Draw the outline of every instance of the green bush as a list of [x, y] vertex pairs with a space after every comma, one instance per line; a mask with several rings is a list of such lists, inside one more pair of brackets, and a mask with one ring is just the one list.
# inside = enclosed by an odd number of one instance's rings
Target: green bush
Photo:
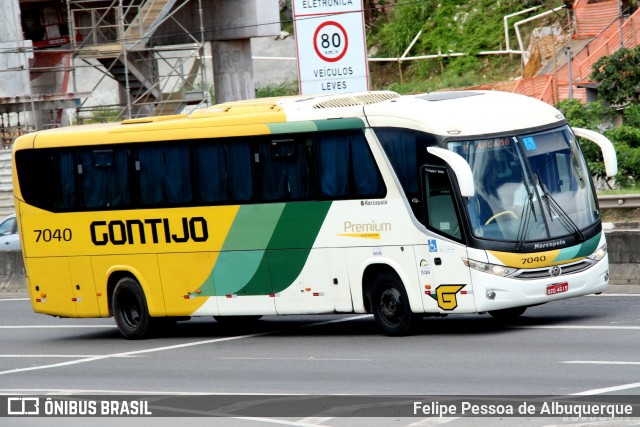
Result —
[[268, 85], [256, 88], [256, 98], [260, 98], [277, 97], [283, 96], [296, 95], [298, 90], [297, 82], [292, 82], [288, 83], [283, 83], [276, 85]]
[[[398, 57], [402, 55], [418, 32], [423, 32], [408, 55], [413, 56], [435, 54], [465, 53], [469, 56], [422, 60], [403, 64], [407, 80], [438, 79], [433, 83], [437, 88], [467, 86], [472, 86], [487, 82], [506, 80], [510, 74], [505, 68], [505, 64], [509, 64], [508, 71], [519, 70], [519, 57], [481, 57], [473, 55], [481, 51], [505, 49], [503, 16], [527, 8], [533, 5], [539, 5], [539, 1], [493, 0], [425, 0], [421, 1], [397, 1], [386, 20], [379, 19], [370, 29], [368, 36], [368, 44], [377, 48], [377, 57]], [[545, 1], [545, 7], [551, 8], [563, 3], [559, 0]], [[511, 29], [510, 37], [515, 43], [515, 35]]]

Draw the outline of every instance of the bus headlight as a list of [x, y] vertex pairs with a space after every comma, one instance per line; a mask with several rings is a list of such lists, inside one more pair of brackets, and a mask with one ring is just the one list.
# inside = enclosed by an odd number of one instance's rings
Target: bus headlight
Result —
[[605, 243], [604, 245], [599, 248], [590, 255], [586, 258], [588, 258], [595, 261], [600, 261], [607, 253], [607, 244]]
[[463, 258], [463, 262], [466, 266], [479, 271], [499, 276], [506, 277], [516, 272], [517, 269], [509, 267], [476, 261], [471, 259]]

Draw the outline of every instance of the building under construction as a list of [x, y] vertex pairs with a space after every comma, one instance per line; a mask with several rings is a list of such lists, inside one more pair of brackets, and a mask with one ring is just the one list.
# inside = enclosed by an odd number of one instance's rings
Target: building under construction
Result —
[[[18, 135], [28, 132], [67, 125], [71, 120], [82, 123], [108, 115], [113, 118], [133, 118], [142, 116], [178, 114], [191, 105], [206, 105], [211, 102], [211, 88], [215, 88], [215, 98], [219, 101], [253, 98], [255, 91], [251, 69], [251, 38], [278, 35], [280, 31], [279, 0], [3, 0], [3, 15], [0, 19], [0, 125], [3, 146], [8, 147]], [[107, 80], [115, 88], [114, 103], [109, 105], [91, 103], [92, 96]], [[207, 75], [206, 69], [213, 69], [213, 78]]]

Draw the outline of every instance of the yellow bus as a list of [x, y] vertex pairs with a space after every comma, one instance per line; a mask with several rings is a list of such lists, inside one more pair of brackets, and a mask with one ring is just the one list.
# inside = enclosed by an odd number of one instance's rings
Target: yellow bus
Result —
[[384, 91], [341, 95], [307, 96], [232, 102], [198, 110], [190, 114], [125, 120], [119, 123], [78, 126], [32, 133], [20, 137], [14, 144], [14, 195], [30, 298], [35, 312], [64, 317], [114, 317], [120, 333], [128, 339], [144, 338], [163, 330], [168, 323], [195, 316], [213, 316], [220, 321], [241, 322], [269, 315], [337, 313], [372, 313], [382, 332], [393, 336], [410, 333], [421, 316], [487, 312], [498, 318], [520, 316], [527, 307], [569, 297], [601, 292], [608, 286], [608, 263], [605, 239], [591, 177], [575, 135], [584, 137], [600, 145], [609, 175], [616, 174], [617, 162], [611, 143], [599, 133], [570, 128], [559, 111], [537, 100], [503, 92], [462, 91], [404, 96]]

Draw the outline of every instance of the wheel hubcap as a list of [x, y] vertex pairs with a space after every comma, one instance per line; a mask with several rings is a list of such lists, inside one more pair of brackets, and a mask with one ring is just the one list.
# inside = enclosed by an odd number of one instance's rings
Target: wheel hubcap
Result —
[[385, 319], [386, 319], [391, 323], [397, 323], [401, 319], [402, 307], [401, 294], [397, 289], [393, 288], [386, 289], [381, 295], [380, 302], [381, 312]]
[[140, 321], [140, 306], [138, 300], [132, 295], [127, 295], [123, 299], [123, 307], [122, 311], [123, 317], [125, 321], [129, 326], [134, 327], [138, 325]]

